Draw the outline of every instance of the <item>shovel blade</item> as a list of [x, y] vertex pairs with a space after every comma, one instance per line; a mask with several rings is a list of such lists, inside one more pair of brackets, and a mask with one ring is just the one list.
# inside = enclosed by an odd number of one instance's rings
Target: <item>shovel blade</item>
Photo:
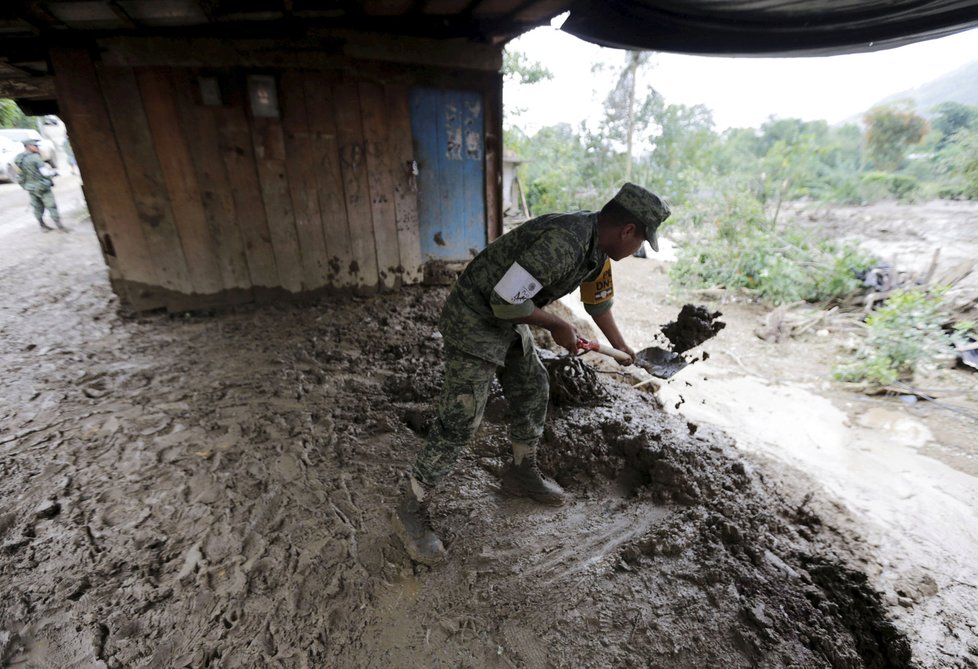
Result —
[[670, 378], [687, 366], [689, 362], [681, 354], [654, 346], [640, 350], [636, 355], [634, 364], [644, 369], [653, 376], [662, 379]]

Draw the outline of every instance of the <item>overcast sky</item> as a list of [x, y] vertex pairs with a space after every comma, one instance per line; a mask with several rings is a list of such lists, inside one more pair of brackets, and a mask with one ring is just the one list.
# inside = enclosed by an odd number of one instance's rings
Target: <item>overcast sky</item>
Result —
[[[669, 104], [703, 104], [713, 110], [717, 131], [732, 127], [757, 127], [772, 115], [782, 118], [823, 119], [835, 123], [861, 113], [886, 96], [921, 85], [978, 58], [978, 29], [943, 38], [873, 53], [814, 58], [721, 58], [659, 53], [654, 57], [655, 65], [646, 82], [656, 88]], [[529, 86], [506, 85], [503, 98], [507, 109], [524, 108], [516, 124], [531, 133], [544, 126], [566, 121], [577, 127], [581, 120], [600, 117], [602, 102], [614, 80], [611, 69], [592, 74], [592, 64], [602, 61], [619, 67], [625, 58], [621, 51], [599, 47], [547, 26], [530, 32], [507, 45], [544, 64], [554, 75], [554, 79]]]

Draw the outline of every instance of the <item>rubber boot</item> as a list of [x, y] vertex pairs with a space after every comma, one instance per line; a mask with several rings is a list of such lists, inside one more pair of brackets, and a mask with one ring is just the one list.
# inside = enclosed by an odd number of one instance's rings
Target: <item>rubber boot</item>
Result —
[[60, 219], [54, 219], [54, 222], [57, 227], [58, 230], [62, 232], [68, 232], [68, 229], [61, 223]]
[[528, 497], [542, 503], [552, 505], [562, 505], [566, 499], [564, 491], [557, 483], [543, 477], [537, 463], [537, 447], [535, 443], [513, 442], [513, 460], [502, 473], [502, 489], [509, 494], [524, 497]]
[[43, 232], [47, 232], [55, 230], [54, 229], [46, 224], [43, 220], [38, 220], [39, 224]]
[[431, 527], [424, 498], [424, 489], [415, 479], [411, 478], [408, 490], [399, 502], [398, 506], [393, 516], [394, 529], [412, 560], [428, 565], [434, 565], [445, 560], [447, 553], [441, 541], [434, 533]]

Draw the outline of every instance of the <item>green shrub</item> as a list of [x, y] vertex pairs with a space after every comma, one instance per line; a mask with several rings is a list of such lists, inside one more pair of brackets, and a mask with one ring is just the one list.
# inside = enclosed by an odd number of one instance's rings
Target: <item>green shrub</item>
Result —
[[669, 271], [674, 285], [691, 288], [706, 288], [720, 286], [730, 289], [747, 289], [755, 292], [760, 299], [775, 305], [799, 301], [820, 301], [844, 298], [860, 291], [863, 286], [856, 274], [873, 266], [877, 260], [852, 245], [838, 245], [828, 241], [816, 242], [808, 233], [795, 228], [780, 226], [776, 228], [765, 222], [759, 202], [750, 196], [743, 196], [727, 201], [722, 209], [714, 212], [711, 226], [702, 225], [697, 229], [687, 231], [689, 236], [681, 243], [677, 261]]
[[879, 262], [878, 258], [864, 251], [854, 244], [848, 242], [840, 246], [830, 242], [824, 242], [818, 246], [827, 263], [817, 269], [815, 280], [815, 291], [813, 297], [815, 301], [840, 300], [859, 293], [863, 290], [862, 276]]
[[882, 172], [870, 172], [863, 175], [861, 187], [864, 201], [869, 202], [874, 202], [885, 199], [894, 198], [902, 202], [913, 202], [916, 198], [920, 191], [920, 183], [915, 177], [903, 174], [897, 174]]
[[933, 365], [949, 356], [953, 338], [942, 327], [946, 312], [943, 296], [945, 291], [940, 289], [926, 290], [919, 288], [893, 293], [882, 306], [866, 318], [868, 337], [857, 353], [855, 361], [836, 369], [835, 375], [838, 380], [863, 383], [884, 387], [899, 381], [909, 381], [920, 367]]

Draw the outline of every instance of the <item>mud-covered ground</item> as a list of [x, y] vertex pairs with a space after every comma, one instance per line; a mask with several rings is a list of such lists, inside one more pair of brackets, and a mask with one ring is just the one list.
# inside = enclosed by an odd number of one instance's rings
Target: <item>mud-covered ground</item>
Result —
[[405, 469], [419, 446], [439, 384], [441, 344], [434, 325], [445, 290], [416, 288], [385, 296], [191, 316], [120, 316], [93, 234], [83, 221], [69, 235], [38, 233], [23, 210], [7, 210], [0, 226], [0, 424], [0, 662], [19, 667], [912, 667], [908, 641], [888, 622], [881, 602], [857, 567], [863, 552], [857, 537], [835, 527], [840, 513], [802, 474], [743, 456], [722, 432], [658, 410], [653, 396], [624, 386], [611, 374], [600, 374], [607, 398], [597, 406], [553, 408], [546, 433], [543, 464], [573, 496], [565, 508], [546, 508], [500, 495], [495, 484], [506, 454], [505, 403], [495, 392], [482, 430], [451, 480], [434, 498], [433, 519], [451, 554], [450, 562], [433, 570], [413, 565], [393, 538], [388, 517]]

